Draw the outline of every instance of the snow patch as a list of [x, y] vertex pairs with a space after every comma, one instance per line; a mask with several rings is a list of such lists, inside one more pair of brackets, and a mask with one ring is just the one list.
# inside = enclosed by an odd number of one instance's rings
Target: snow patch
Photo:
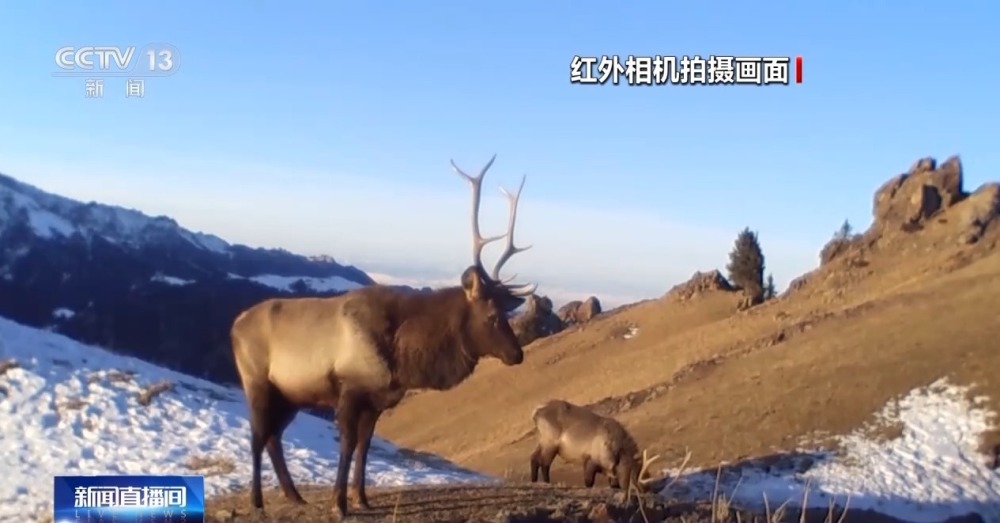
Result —
[[[901, 428], [901, 436], [887, 441], [876, 441], [861, 431], [839, 438], [842, 452], [837, 455], [823, 451], [803, 450], [786, 459], [785, 466], [777, 466], [774, 460], [767, 469], [760, 463], [751, 462], [743, 466], [723, 466], [719, 493], [740, 503], [762, 507], [765, 495], [772, 509], [787, 501], [791, 506], [800, 507], [808, 485], [807, 506], [826, 509], [832, 497], [841, 507], [849, 497], [849, 508], [870, 509], [916, 523], [939, 522], [950, 517], [977, 512], [988, 522], [1000, 522], [1000, 470], [991, 470], [986, 457], [978, 451], [981, 434], [991, 428], [995, 415], [977, 402], [969, 400], [969, 390], [942, 379], [927, 387], [914, 390], [904, 398], [889, 403], [877, 416], [880, 423], [892, 423]], [[716, 480], [716, 469], [683, 474], [670, 489], [670, 494], [689, 499], [711, 499]], [[667, 471], [672, 478], [678, 472]]]
[[[250, 478], [248, 410], [240, 390], [221, 386], [77, 342], [58, 334], [37, 330], [0, 317], [0, 352], [19, 366], [7, 369], [0, 380], [4, 391], [0, 396], [0, 471], [0, 521], [26, 521], [51, 512], [53, 474], [206, 474], [205, 484], [207, 496], [246, 487]], [[284, 434], [285, 457], [296, 483], [332, 484], [338, 458], [336, 429], [329, 422], [301, 413]], [[469, 472], [449, 463], [424, 461], [410, 457], [378, 437], [373, 439], [367, 474], [372, 485], [431, 484], [489, 481], [488, 477]], [[154, 398], [149, 406], [143, 407], [135, 399], [142, 390], [165, 379], [175, 387]], [[222, 463], [212, 471], [191, 469], [198, 461]], [[264, 466], [263, 479], [270, 486], [278, 485], [270, 466]]]
[[33, 210], [28, 213], [29, 222], [32, 229], [38, 236], [45, 238], [51, 238], [57, 235], [65, 237], [73, 235], [77, 230], [70, 222], [50, 212], [43, 210]]
[[165, 275], [158, 273], [151, 277], [151, 281], [164, 283], [170, 285], [178, 286], [182, 286], [187, 285], [193, 283], [193, 280], [187, 280], [171, 276]]
[[259, 275], [248, 278], [251, 280], [264, 285], [283, 291], [291, 291], [294, 284], [301, 280], [311, 289], [317, 292], [346, 291], [362, 287], [363, 285], [353, 281], [338, 276], [334, 276], [325, 278], [290, 276], [264, 275]]
[[53, 311], [53, 318], [58, 319], [70, 319], [74, 317], [76, 313], [72, 310], [67, 308], [58, 308]]
[[223, 253], [228, 252], [229, 244], [217, 236], [203, 233], [191, 233], [199, 245], [208, 250], [219, 253]]
[[629, 326], [628, 330], [623, 336], [623, 338], [627, 340], [633, 338], [637, 335], [639, 331], [638, 327], [633, 326]]

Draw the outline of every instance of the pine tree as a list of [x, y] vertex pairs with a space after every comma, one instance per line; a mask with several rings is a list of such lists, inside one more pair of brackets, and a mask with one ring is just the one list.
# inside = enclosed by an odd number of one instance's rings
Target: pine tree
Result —
[[756, 234], [747, 227], [738, 234], [734, 243], [734, 247], [730, 254], [730, 261], [727, 265], [730, 281], [737, 286], [742, 288], [758, 302], [763, 298], [764, 290], [763, 276], [764, 272], [764, 257]]
[[834, 237], [835, 240], [850, 240], [853, 236], [853, 229], [851, 225], [846, 218], [845, 220], [838, 230], [835, 232]]
[[769, 300], [777, 296], [775, 285], [773, 279], [773, 275], [769, 273], [765, 281], [764, 286], [764, 300]]

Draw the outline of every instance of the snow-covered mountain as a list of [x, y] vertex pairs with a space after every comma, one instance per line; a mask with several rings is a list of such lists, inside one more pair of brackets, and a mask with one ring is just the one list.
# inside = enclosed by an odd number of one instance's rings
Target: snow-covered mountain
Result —
[[222, 239], [212, 235], [191, 232], [182, 228], [173, 220], [166, 217], [149, 217], [135, 210], [92, 203], [85, 204], [71, 199], [45, 192], [0, 173], [0, 228], [8, 229], [19, 221], [26, 222], [34, 234], [41, 238], [70, 237], [78, 234], [88, 239], [99, 236], [110, 242], [136, 248], [158, 243], [172, 236], [191, 243], [194, 247], [225, 254], [231, 246]]
[[152, 217], [135, 210], [91, 202], [86, 203], [56, 195], [0, 174], [0, 314], [25, 324], [48, 329], [193, 374], [228, 381], [235, 377], [225, 340], [231, 322], [238, 312], [256, 302], [273, 296], [334, 295], [350, 289], [375, 283], [366, 273], [352, 266], [341, 265], [329, 256], [306, 257], [278, 249], [264, 249], [229, 243], [216, 236], [188, 230], [169, 217]]
[[[248, 277], [258, 276], [305, 277], [330, 280], [323, 290], [346, 289], [374, 283], [369, 276], [355, 267], [340, 265], [330, 256], [299, 256], [280, 249], [262, 249], [230, 244], [217, 236], [186, 230], [173, 219], [164, 216], [152, 217], [135, 210], [91, 202], [85, 203], [49, 193], [0, 173], [0, 238], [4, 239], [3, 276], [8, 277], [13, 264], [25, 254], [26, 240], [47, 241], [81, 241], [86, 243], [105, 242], [138, 255], [145, 251], [178, 250], [194, 259], [147, 260], [150, 264], [184, 273], [170, 276], [181, 279], [214, 274]], [[207, 260], [213, 261], [205, 266], [198, 264]], [[339, 286], [332, 282], [339, 279]]]
[[[53, 474], [202, 474], [207, 496], [248, 486], [250, 476], [248, 411], [242, 391], [186, 376], [130, 357], [125, 357], [54, 334], [0, 318], [0, 471], [0, 521], [40, 521], [52, 515]], [[297, 484], [333, 484], [338, 456], [338, 435], [332, 424], [311, 416], [299, 415], [283, 436], [287, 464]], [[409, 454], [376, 437], [373, 441], [367, 469], [367, 478], [373, 485], [436, 484], [482, 480], [487, 479], [442, 460], [427, 461]], [[170, 384], [144, 406], [137, 398], [157, 384]], [[263, 467], [264, 485], [277, 485], [270, 465]]]

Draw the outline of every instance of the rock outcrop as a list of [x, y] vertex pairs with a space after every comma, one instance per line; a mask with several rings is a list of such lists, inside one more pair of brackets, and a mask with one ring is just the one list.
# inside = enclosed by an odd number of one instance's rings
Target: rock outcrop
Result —
[[[952, 269], [963, 265], [1000, 244], [1000, 218], [1000, 182], [986, 182], [971, 193], [964, 189], [964, 172], [959, 156], [955, 155], [940, 163], [930, 156], [917, 160], [907, 172], [893, 177], [876, 190], [873, 199], [873, 223], [862, 234], [836, 235], [820, 251], [820, 267], [793, 280], [784, 295], [806, 291], [827, 293], [831, 296], [842, 296], [844, 286], [868, 277], [882, 269], [876, 267], [880, 258], [904, 253], [911, 256], [939, 256], [947, 259], [939, 267]], [[972, 249], [973, 244], [983, 249]]]
[[962, 200], [965, 195], [962, 190], [963, 178], [962, 166], [958, 156], [952, 156], [939, 166], [933, 158], [924, 158], [917, 161], [908, 172], [897, 176], [888, 181], [875, 192], [873, 208], [874, 225], [880, 229], [891, 228], [909, 228], [921, 225], [938, 212], [952, 206]]
[[602, 312], [602, 308], [598, 298], [591, 296], [582, 301], [577, 300], [567, 303], [558, 310], [557, 315], [564, 327], [585, 323], [591, 320]]
[[983, 236], [990, 225], [995, 224], [997, 218], [1000, 214], [1000, 183], [990, 182], [981, 186], [974, 192], [965, 198], [956, 218], [959, 225], [963, 230], [959, 239], [960, 243], [967, 244], [975, 243]]
[[867, 236], [890, 236], [901, 231], [907, 233], [922, 229], [933, 219], [954, 208], [944, 221], [956, 235], [960, 244], [971, 244], [977, 242], [1000, 214], [1000, 183], [992, 182], [984, 184], [972, 193], [965, 192], [963, 185], [963, 169], [958, 155], [949, 158], [939, 166], [933, 158], [923, 158], [917, 161], [909, 171], [893, 178], [881, 186], [876, 192], [873, 205], [874, 223]]
[[697, 272], [686, 282], [676, 285], [667, 292], [665, 297], [670, 297], [682, 301], [688, 300], [707, 292], [718, 291], [733, 292], [735, 289], [723, 275], [717, 270], [713, 270], [708, 272]]
[[537, 339], [552, 335], [563, 330], [563, 323], [553, 310], [553, 302], [547, 297], [532, 294], [527, 298], [524, 310], [509, 321], [522, 346], [526, 345]]

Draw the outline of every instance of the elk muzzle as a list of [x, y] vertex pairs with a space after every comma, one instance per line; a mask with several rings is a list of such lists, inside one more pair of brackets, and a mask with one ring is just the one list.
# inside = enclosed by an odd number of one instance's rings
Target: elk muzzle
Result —
[[519, 347], [515, 350], [507, 350], [501, 351], [499, 358], [506, 366], [515, 366], [521, 364], [524, 359], [524, 354], [522, 349]]

